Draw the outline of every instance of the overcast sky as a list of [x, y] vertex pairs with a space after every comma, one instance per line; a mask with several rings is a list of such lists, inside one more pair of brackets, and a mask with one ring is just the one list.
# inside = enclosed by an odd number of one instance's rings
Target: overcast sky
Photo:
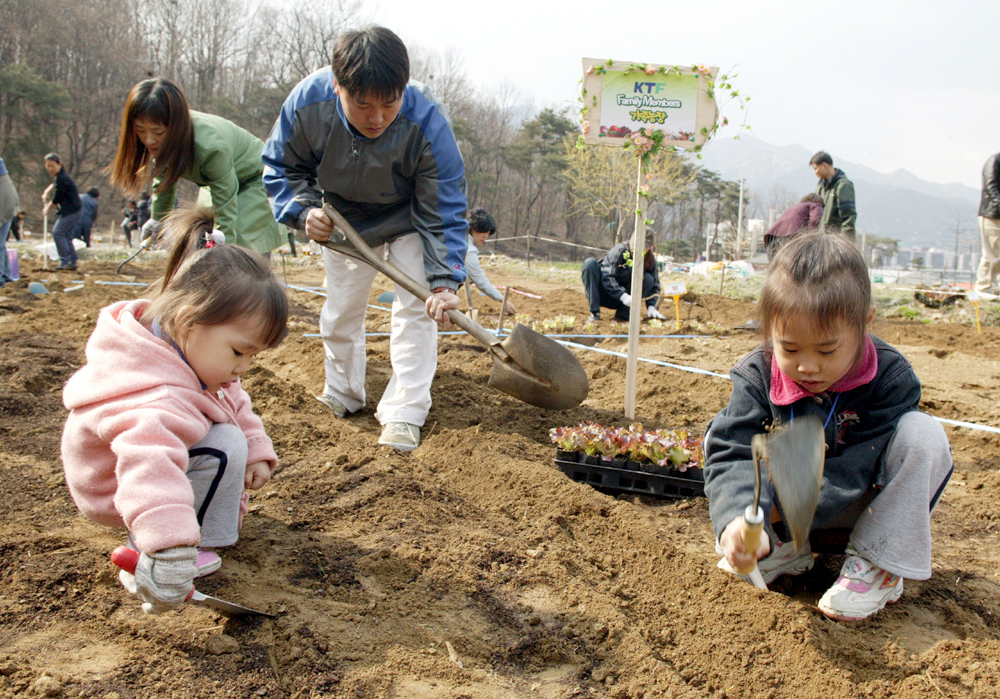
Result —
[[[583, 56], [648, 63], [715, 65], [725, 72], [738, 65], [735, 87], [751, 97], [749, 122], [756, 137], [775, 145], [796, 144], [888, 173], [903, 168], [932, 183], [960, 182], [980, 189], [980, 173], [987, 157], [1000, 149], [1000, 3], [995, 0], [867, 0], [830, 0], [826, 2], [651, 2], [631, 3], [584, 0], [507, 0], [501, 3], [430, 0], [377, 0], [366, 5], [375, 21], [396, 31], [406, 43], [442, 52], [452, 46], [464, 57], [468, 79], [481, 91], [512, 83], [539, 107], [572, 107], [574, 118]], [[731, 104], [722, 111], [733, 122], [741, 121], [741, 112]], [[720, 130], [717, 139], [733, 135], [736, 127]]]

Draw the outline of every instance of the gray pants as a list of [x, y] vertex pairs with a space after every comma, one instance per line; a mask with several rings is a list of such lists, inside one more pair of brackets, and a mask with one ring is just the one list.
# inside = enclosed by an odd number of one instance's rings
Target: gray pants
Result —
[[238, 540], [239, 507], [244, 485], [248, 453], [247, 440], [241, 429], [231, 424], [217, 423], [211, 427], [206, 437], [189, 449], [189, 459], [187, 473], [194, 495], [194, 505], [201, 528], [201, 547], [206, 548], [230, 546]]
[[871, 491], [822, 528], [853, 527], [849, 541], [862, 557], [893, 574], [909, 579], [924, 580], [931, 577], [931, 545], [930, 516], [953, 472], [953, 466], [949, 442], [941, 424], [930, 415], [914, 411], [906, 414], [900, 419], [895, 433], [887, 447], [881, 480], [885, 486], [879, 491]]

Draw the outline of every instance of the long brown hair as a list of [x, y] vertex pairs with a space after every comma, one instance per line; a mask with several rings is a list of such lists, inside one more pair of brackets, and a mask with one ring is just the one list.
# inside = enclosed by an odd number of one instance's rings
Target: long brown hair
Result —
[[165, 234], [171, 243], [165, 275], [158, 285], [159, 291], [143, 314], [144, 319], [158, 318], [164, 331], [173, 338], [179, 333], [178, 317], [182, 308], [189, 306], [195, 310], [183, 318], [185, 323], [213, 326], [245, 319], [257, 320], [260, 345], [267, 348], [275, 347], [286, 335], [288, 304], [285, 291], [272, 272], [268, 260], [258, 253], [233, 245], [217, 245], [206, 247], [206, 239], [214, 228], [214, 217], [210, 209], [197, 206], [180, 206], [163, 219]]
[[[163, 180], [156, 191], [161, 192], [173, 186], [190, 165], [194, 156], [194, 130], [186, 98], [178, 86], [167, 78], [150, 78], [137, 83], [130, 91], [123, 112], [118, 147], [114, 160], [106, 170], [112, 184], [121, 189], [127, 197], [137, 196], [157, 176]], [[167, 128], [164, 145], [154, 164], [148, 150], [134, 132], [135, 121], [144, 119]]]
[[810, 319], [818, 331], [833, 329], [842, 320], [855, 331], [858, 342], [857, 352], [860, 356], [872, 306], [870, 280], [864, 257], [857, 245], [842, 233], [819, 229], [800, 234], [781, 247], [769, 264], [757, 308], [757, 315], [766, 339], [770, 339], [775, 327], [783, 325], [790, 317], [800, 315]]

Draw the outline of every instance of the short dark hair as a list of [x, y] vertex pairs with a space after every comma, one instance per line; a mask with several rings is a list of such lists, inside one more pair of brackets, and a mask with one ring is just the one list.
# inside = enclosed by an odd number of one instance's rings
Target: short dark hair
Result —
[[815, 203], [823, 204], [823, 199], [818, 195], [814, 193], [810, 193], [802, 197], [800, 203], [812, 202]]
[[491, 215], [483, 208], [475, 208], [469, 212], [468, 218], [470, 230], [481, 233], [487, 233], [491, 235], [496, 232], [496, 226], [495, 221]]
[[809, 165], [819, 165], [824, 163], [828, 164], [833, 165], [833, 159], [827, 152], [823, 151], [819, 151], [810, 158]]
[[369, 96], [374, 99], [395, 100], [401, 96], [409, 80], [410, 67], [407, 49], [399, 37], [392, 31], [384, 27], [373, 25], [363, 29], [345, 31], [337, 38], [334, 47], [331, 67], [337, 84], [353, 97]]
[[93, 198], [97, 199], [100, 195], [99, 189], [96, 187], [92, 187], [88, 190], [87, 194], [91, 196]]
[[54, 152], [51, 152], [45, 155], [44, 160], [49, 160], [61, 165], [62, 163], [60, 156]]

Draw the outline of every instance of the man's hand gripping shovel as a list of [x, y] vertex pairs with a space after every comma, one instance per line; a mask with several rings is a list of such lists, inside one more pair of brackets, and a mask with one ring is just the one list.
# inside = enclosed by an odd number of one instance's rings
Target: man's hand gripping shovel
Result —
[[[759, 545], [764, 522], [764, 513], [759, 505], [761, 482], [761, 461], [767, 461], [769, 478], [775, 489], [787, 527], [792, 535], [795, 549], [799, 549], [807, 543], [820, 492], [825, 454], [825, 442], [822, 422], [816, 416], [805, 416], [769, 433], [754, 436], [751, 444], [755, 474], [754, 502], [745, 510], [741, 530], [741, 534], [746, 551], [755, 551]], [[757, 588], [768, 589], [755, 562], [750, 565], [736, 568], [738, 572], [748, 576]]]

